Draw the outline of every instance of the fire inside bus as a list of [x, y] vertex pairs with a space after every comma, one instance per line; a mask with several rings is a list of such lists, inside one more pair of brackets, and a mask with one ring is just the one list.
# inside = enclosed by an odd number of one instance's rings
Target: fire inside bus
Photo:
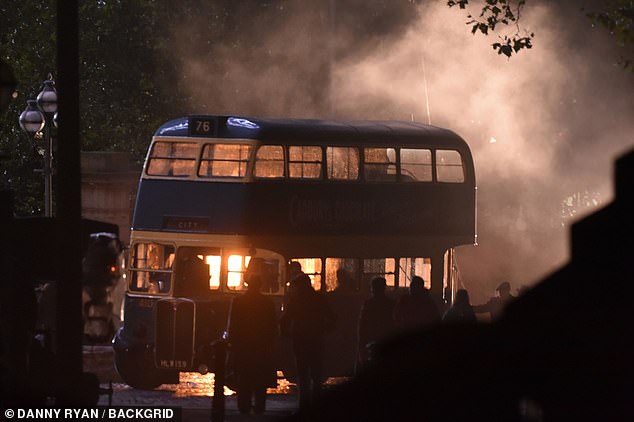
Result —
[[[288, 262], [297, 260], [317, 291], [326, 294], [337, 316], [337, 327], [327, 339], [325, 369], [328, 376], [352, 374], [357, 356], [356, 329], [361, 305], [369, 295], [371, 278], [384, 276], [392, 294], [408, 287], [412, 276], [421, 275], [436, 300], [450, 302], [454, 287], [451, 248], [475, 242], [476, 189], [473, 161], [467, 143], [452, 131], [413, 122], [377, 121], [333, 121], [212, 116], [191, 116], [168, 122], [157, 130], [150, 145], [139, 186], [131, 233], [130, 262], [124, 324], [114, 341], [117, 370], [127, 383], [137, 388], [153, 388], [162, 383], [178, 382], [179, 371], [209, 371], [209, 344], [222, 336], [232, 298], [244, 292], [246, 270], [258, 272], [265, 280], [264, 293], [273, 297], [280, 312], [289, 288]], [[288, 341], [281, 337], [276, 355], [279, 369], [292, 374], [293, 362]]]

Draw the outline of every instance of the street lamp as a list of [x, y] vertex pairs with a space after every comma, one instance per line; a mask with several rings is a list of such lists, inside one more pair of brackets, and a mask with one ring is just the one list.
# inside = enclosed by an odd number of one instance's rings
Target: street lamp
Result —
[[36, 139], [37, 134], [41, 134], [44, 144], [44, 166], [43, 170], [45, 193], [45, 216], [52, 217], [52, 144], [51, 125], [56, 124], [57, 104], [57, 93], [54, 87], [55, 83], [49, 74], [49, 79], [43, 82], [43, 88], [37, 96], [37, 100], [31, 99], [27, 101], [27, 108], [20, 114], [19, 121], [21, 127], [30, 139]]

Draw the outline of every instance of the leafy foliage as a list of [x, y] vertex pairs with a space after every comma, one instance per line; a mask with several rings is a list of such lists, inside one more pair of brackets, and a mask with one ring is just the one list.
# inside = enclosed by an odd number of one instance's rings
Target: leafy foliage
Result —
[[588, 13], [587, 16], [597, 23], [605, 27], [615, 37], [617, 42], [620, 47], [629, 49], [627, 55], [622, 55], [620, 61], [622, 66], [634, 73], [634, 58], [632, 55], [632, 46], [634, 46], [634, 1], [630, 0], [613, 0], [605, 6], [603, 11], [596, 13]]
[[[132, 152], [140, 161], [154, 131], [159, 124], [181, 113], [187, 98], [177, 90], [175, 64], [163, 60], [169, 33], [164, 27], [171, 17], [170, 5], [165, 2], [149, 0], [82, 1], [79, 12], [80, 22], [80, 104], [82, 149], [91, 150]], [[18, 117], [25, 107], [27, 99], [38, 94], [42, 82], [50, 72], [55, 76], [56, 62], [56, 28], [55, 3], [30, 0], [3, 0], [0, 7], [0, 58], [12, 67], [18, 83], [18, 96], [0, 117], [0, 155], [9, 156], [1, 162], [0, 187], [14, 189], [16, 196], [16, 212], [21, 215], [41, 214], [43, 206], [43, 183], [41, 175], [33, 170], [42, 167], [41, 145], [26, 136], [18, 126]]]
[[[509, 57], [523, 49], [528, 49], [532, 48], [532, 41], [534, 37], [534, 33], [526, 31], [521, 31], [519, 24], [521, 12], [525, 5], [525, 0], [485, 0], [485, 1], [477, 18], [470, 14], [468, 16], [467, 25], [471, 25], [471, 31], [474, 35], [479, 32], [485, 35], [495, 31], [499, 25], [509, 26], [514, 25], [516, 30], [511, 36], [505, 35], [500, 37], [500, 42], [493, 43], [491, 47], [499, 53]], [[450, 8], [456, 6], [464, 10], [469, 4], [469, 0], [448, 0], [447, 4]]]

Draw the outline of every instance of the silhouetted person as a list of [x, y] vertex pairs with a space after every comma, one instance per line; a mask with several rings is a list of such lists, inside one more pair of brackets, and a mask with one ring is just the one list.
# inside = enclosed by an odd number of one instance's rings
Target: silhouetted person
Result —
[[[210, 280], [209, 265], [200, 259], [194, 251], [188, 248], [180, 250], [176, 268], [175, 296], [185, 296], [183, 297], [202, 295], [209, 293], [209, 278]], [[156, 292], [158, 292], [158, 287], [156, 287]]]
[[352, 292], [355, 290], [354, 280], [344, 268], [340, 268], [336, 270], [337, 285], [334, 292], [339, 292], [343, 293]]
[[273, 348], [277, 332], [277, 323], [274, 301], [260, 292], [262, 281], [260, 275], [252, 275], [247, 278], [248, 286], [246, 294], [236, 297], [232, 302], [228, 326], [231, 356], [237, 377], [237, 400], [240, 413], [247, 414], [253, 409], [254, 413], [259, 414], [263, 413], [265, 409], [266, 390], [268, 386], [276, 386], [276, 373], [273, 362]]
[[468, 291], [464, 289], [459, 289], [456, 293], [455, 299], [453, 304], [445, 313], [442, 318], [444, 322], [457, 323], [462, 323], [466, 322], [469, 323], [477, 321], [474, 311], [469, 298]]
[[634, 377], [634, 348], [632, 300], [634, 296], [633, 270], [631, 257], [634, 232], [634, 154], [633, 150], [617, 161], [615, 201], [571, 226], [571, 260], [521, 296], [509, 303], [500, 318], [490, 324], [443, 324], [426, 331], [406, 334], [381, 343], [375, 364], [358, 374], [349, 382], [336, 387], [320, 404], [290, 420], [341, 422], [353, 420], [372, 422], [400, 420], [420, 420], [440, 422], [469, 421], [634, 421], [633, 381]]
[[386, 285], [386, 280], [382, 277], [374, 277], [371, 282], [371, 292], [372, 296], [364, 302], [360, 316], [358, 328], [358, 337], [359, 359], [361, 363], [365, 362], [369, 359], [368, 352], [368, 346], [375, 342], [384, 338], [392, 332], [394, 328], [394, 322], [393, 317], [395, 302], [385, 295]]
[[335, 317], [324, 297], [312, 288], [310, 278], [305, 274], [301, 274], [291, 282], [291, 292], [289, 301], [285, 308], [280, 321], [282, 333], [291, 338], [296, 361], [299, 391], [299, 408], [304, 408], [316, 399], [320, 394], [322, 379], [324, 347], [324, 339], [326, 332], [332, 329], [335, 323]]
[[287, 279], [289, 284], [298, 276], [303, 273], [302, 268], [300, 263], [296, 261], [290, 261], [287, 267]]
[[502, 282], [496, 289], [496, 296], [491, 298], [486, 304], [472, 306], [475, 313], [489, 313], [491, 321], [496, 320], [502, 313], [506, 305], [516, 297], [511, 294], [511, 287], [509, 282]]
[[435, 302], [424, 285], [424, 280], [419, 276], [414, 276], [411, 281], [409, 289], [409, 294], [402, 296], [397, 303], [394, 310], [394, 319], [398, 327], [406, 329], [427, 326], [440, 322], [441, 316], [437, 306]]

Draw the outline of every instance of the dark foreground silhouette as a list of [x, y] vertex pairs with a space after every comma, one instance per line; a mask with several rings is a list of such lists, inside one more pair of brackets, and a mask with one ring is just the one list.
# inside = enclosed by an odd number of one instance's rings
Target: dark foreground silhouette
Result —
[[572, 226], [570, 262], [510, 304], [500, 319], [491, 324], [451, 324], [412, 332], [379, 345], [376, 360], [350, 382], [332, 390], [316, 405], [295, 415], [291, 420], [366, 421], [583, 421], [634, 421], [634, 305], [634, 149], [616, 161], [616, 194], [613, 203]]

